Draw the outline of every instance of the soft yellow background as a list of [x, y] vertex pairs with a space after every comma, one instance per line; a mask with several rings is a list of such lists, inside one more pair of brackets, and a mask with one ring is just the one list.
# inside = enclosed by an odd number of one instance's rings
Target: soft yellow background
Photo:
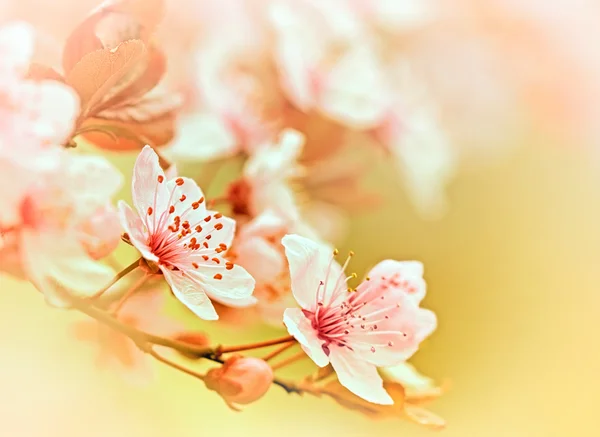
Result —
[[[368, 214], [354, 221], [349, 246], [357, 252], [353, 268], [359, 272], [382, 256], [425, 261], [429, 292], [425, 305], [439, 313], [440, 327], [413, 360], [425, 374], [452, 381], [452, 390], [430, 408], [448, 420], [447, 437], [551, 437], [600, 435], [597, 416], [600, 362], [598, 349], [600, 261], [600, 185], [597, 160], [592, 154], [569, 147], [551, 144], [544, 138], [523, 139], [513, 152], [486, 165], [468, 161], [449, 190], [451, 208], [446, 218], [432, 223], [418, 219], [391, 171], [382, 171], [376, 185], [388, 192], [389, 206], [375, 214]], [[130, 387], [114, 374], [98, 371], [94, 366], [94, 348], [72, 340], [69, 325], [83, 316], [46, 307], [40, 295], [31, 286], [0, 276], [0, 437], [24, 437], [239, 436], [426, 436], [434, 432], [397, 420], [374, 422], [325, 400], [288, 395], [274, 386], [263, 401], [247, 407], [243, 413], [232, 413], [216, 395], [206, 390], [201, 383], [157, 364], [158, 382], [146, 388]], [[227, 341], [249, 339], [249, 334], [229, 329], [222, 336]], [[294, 375], [302, 366], [288, 370]], [[268, 337], [269, 332], [251, 334]]]

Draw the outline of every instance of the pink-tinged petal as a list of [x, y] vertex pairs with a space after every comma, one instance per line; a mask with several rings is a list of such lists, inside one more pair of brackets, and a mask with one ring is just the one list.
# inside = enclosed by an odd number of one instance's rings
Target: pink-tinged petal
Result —
[[0, 29], [0, 74], [15, 74], [19, 76], [25, 75], [34, 51], [34, 27], [27, 23], [19, 21], [4, 25]]
[[376, 366], [361, 360], [358, 360], [348, 348], [331, 347], [331, 352], [329, 358], [341, 384], [353, 393], [362, 398], [370, 402], [378, 404], [387, 405], [393, 404], [393, 400], [383, 387], [383, 381], [377, 370]]
[[255, 280], [245, 269], [238, 265], [227, 267], [223, 260], [218, 264], [208, 264], [199, 257], [194, 257], [198, 262], [200, 268], [196, 270], [193, 268], [188, 271], [190, 278], [195, 281], [197, 287], [207, 294], [212, 298], [218, 299], [247, 300], [252, 294], [255, 284]]
[[21, 242], [20, 246], [26, 273], [31, 282], [44, 294], [48, 303], [55, 306], [68, 306], [68, 302], [64, 297], [64, 293], [69, 293], [81, 297], [89, 297], [107, 285], [113, 279], [115, 272], [109, 267], [91, 259], [74, 236], [59, 231], [51, 232], [40, 232], [25, 230], [21, 232]]
[[124, 201], [119, 201], [118, 206], [121, 224], [127, 233], [132, 244], [141, 254], [146, 260], [156, 262], [160, 261], [158, 257], [152, 253], [150, 246], [148, 244], [148, 234], [142, 221]]
[[157, 155], [150, 146], [145, 146], [140, 153], [135, 162], [132, 183], [132, 191], [133, 201], [139, 215], [142, 219], [147, 224], [150, 231], [154, 232], [157, 219], [155, 212], [159, 213], [166, 210], [169, 194], [166, 188], [166, 184], [165, 175], [159, 163], [159, 159]]
[[99, 156], [85, 155], [63, 154], [61, 164], [61, 177], [52, 183], [59, 184], [65, 195], [79, 200], [75, 205], [75, 213], [81, 217], [86, 217], [95, 213], [97, 208], [107, 202], [123, 184], [123, 174], [107, 160]]
[[[333, 255], [327, 246], [319, 244], [307, 238], [292, 234], [287, 234], [282, 241], [289, 264], [292, 290], [294, 296], [302, 308], [312, 311], [317, 307], [317, 297], [327, 306], [339, 296], [340, 284], [345, 289], [345, 280], [342, 284], [340, 279], [344, 274], [339, 264], [333, 259]], [[317, 291], [323, 281], [321, 294], [317, 296]]]
[[188, 160], [209, 161], [230, 156], [232, 156], [239, 151], [238, 141], [229, 126], [224, 122], [222, 118], [213, 114], [205, 113], [196, 113], [182, 116], [178, 123], [178, 133], [169, 147], [169, 153], [177, 159], [182, 160]]
[[120, 242], [122, 228], [118, 213], [112, 205], [107, 205], [97, 209], [97, 211], [81, 224], [79, 228], [80, 232], [80, 241], [90, 256], [95, 259], [100, 259], [106, 257], [115, 250]]
[[284, 311], [283, 321], [287, 328], [289, 333], [299, 342], [302, 348], [307, 354], [319, 367], [323, 367], [329, 364], [329, 359], [323, 349], [323, 341], [319, 339], [317, 333], [312, 327], [310, 320], [306, 318], [301, 309], [297, 308], [289, 308]]
[[169, 284], [174, 295], [179, 300], [195, 314], [199, 317], [205, 320], [217, 320], [218, 316], [213, 305], [206, 294], [197, 283], [185, 275], [180, 271], [172, 271], [166, 268], [161, 268], [166, 280]]
[[417, 317], [417, 326], [415, 334], [416, 339], [420, 342], [431, 335], [437, 327], [437, 316], [433, 311], [425, 309], [420, 308]]
[[244, 308], [256, 305], [257, 300], [254, 296], [250, 296], [245, 298], [236, 299], [228, 298], [223, 296], [219, 296], [211, 295], [211, 299], [221, 304], [234, 308]]
[[423, 299], [426, 293], [426, 284], [423, 278], [424, 267], [422, 263], [418, 261], [404, 261], [384, 260], [379, 263], [369, 271], [367, 276], [373, 281], [380, 281], [390, 288], [399, 290], [405, 293], [418, 303]]
[[323, 91], [320, 96], [320, 105], [323, 111], [332, 118], [346, 125], [359, 129], [375, 128], [383, 119], [389, 107], [389, 93], [383, 73], [383, 68], [373, 54], [373, 48], [366, 45], [356, 45], [340, 57], [325, 77], [322, 86]]
[[235, 262], [243, 267], [254, 277], [257, 282], [266, 282], [275, 280], [276, 277], [286, 270], [286, 262], [281, 250], [277, 247], [275, 247], [264, 239], [257, 237], [252, 237], [235, 243]]
[[22, 115], [26, 117], [31, 128], [31, 134], [37, 138], [45, 144], [61, 144], [67, 140], [75, 126], [75, 122], [80, 110], [80, 99], [73, 89], [59, 82], [53, 81], [32, 82], [24, 82], [19, 89], [18, 93], [21, 106], [20, 110]]
[[202, 221], [207, 215], [206, 204], [204, 194], [195, 181], [186, 177], [180, 177], [168, 181], [167, 186], [167, 190], [169, 193], [167, 209], [172, 205], [176, 209], [170, 214], [172, 222], [172, 217], [179, 216], [182, 220], [186, 220], [191, 224], [195, 224]]

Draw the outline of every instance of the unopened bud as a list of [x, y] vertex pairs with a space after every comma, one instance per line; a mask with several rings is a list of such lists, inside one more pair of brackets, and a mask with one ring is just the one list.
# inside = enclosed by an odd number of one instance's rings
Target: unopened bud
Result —
[[205, 381], [207, 388], [216, 391], [224, 398], [227, 403], [238, 404], [249, 404], [259, 399], [267, 392], [273, 380], [273, 372], [270, 366], [262, 359], [251, 357], [241, 357], [237, 356], [229, 359], [225, 362], [221, 368], [212, 369], [206, 374]]

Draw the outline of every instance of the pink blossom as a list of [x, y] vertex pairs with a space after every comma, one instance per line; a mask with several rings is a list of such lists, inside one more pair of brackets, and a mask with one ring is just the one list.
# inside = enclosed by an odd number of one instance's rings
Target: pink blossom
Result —
[[267, 210], [271, 210], [283, 217], [295, 222], [299, 220], [299, 214], [294, 191], [291, 184], [292, 180], [302, 175], [302, 170], [298, 162], [304, 142], [304, 136], [299, 132], [292, 129], [285, 129], [280, 134], [277, 142], [273, 143], [269, 142], [261, 145], [247, 161], [243, 171], [244, 179], [249, 188], [248, 208], [251, 215], [255, 216]]
[[27, 80], [25, 77], [33, 51], [34, 41], [34, 32], [30, 25], [20, 22], [16, 22], [3, 26], [0, 30], [0, 94], [2, 98], [0, 104], [0, 129], [3, 141], [20, 151], [19, 155], [23, 157], [25, 145], [59, 145], [66, 141], [73, 128], [79, 112], [79, 98], [71, 88], [59, 82], [50, 80], [39, 81]]
[[420, 342], [436, 328], [436, 317], [431, 311], [419, 308], [419, 302], [425, 292], [422, 276], [423, 268], [420, 262], [400, 262], [389, 260], [381, 262], [370, 271], [368, 277], [355, 289], [347, 288], [345, 270], [333, 259], [332, 254], [310, 240], [296, 235], [287, 235], [282, 240], [289, 263], [293, 296], [303, 309], [286, 309], [283, 320], [289, 331], [300, 343], [303, 349], [317, 365], [322, 367], [330, 363], [336, 371], [340, 383], [357, 395], [371, 402], [390, 405], [393, 401], [383, 388], [383, 382], [377, 371], [377, 366], [392, 366], [404, 361], [417, 351]]
[[294, 230], [293, 224], [269, 209], [241, 227], [234, 241], [230, 255], [235, 262], [245, 268], [256, 280], [254, 295], [257, 300], [255, 308], [261, 319], [274, 325], [280, 326], [284, 310], [289, 307], [295, 305], [291, 291], [288, 266], [281, 240], [283, 236]]
[[0, 222], [0, 229], [5, 235], [5, 244], [0, 252], [2, 268], [26, 277], [43, 293], [50, 304], [62, 306], [67, 304], [62, 294], [66, 291], [81, 296], [91, 295], [107, 284], [114, 275], [113, 270], [93, 260], [87, 251], [85, 245], [86, 236], [82, 229], [103, 208], [122, 183], [122, 175], [103, 158], [99, 157], [72, 154], [59, 148], [41, 153], [40, 157], [46, 166], [20, 170], [16, 179], [8, 179], [6, 174], [0, 174], [0, 186], [15, 186], [20, 194], [18, 214], [12, 222]]
[[193, 179], [183, 177], [167, 180], [155, 152], [147, 145], [139, 155], [135, 164], [132, 185], [133, 202], [137, 211], [137, 215], [124, 201], [119, 203], [122, 224], [129, 236], [131, 242], [148, 262], [155, 263], [162, 272], [176, 297], [199, 317], [209, 320], [217, 320], [218, 316], [209, 298], [230, 306], [248, 306], [256, 301], [251, 295], [254, 287], [254, 279], [242, 268], [224, 259], [224, 252], [230, 247], [235, 231], [235, 221], [214, 211], [207, 210], [204, 195]]
[[95, 259], [101, 259], [113, 252], [116, 248], [121, 240], [121, 226], [117, 210], [111, 204], [107, 204], [98, 208], [87, 220], [83, 222], [80, 228], [81, 234], [80, 240], [89, 255]]
[[[114, 370], [124, 377], [128, 381], [135, 384], [147, 383], [151, 378], [153, 374], [150, 357], [146, 353], [142, 352], [130, 338], [119, 332], [96, 321], [81, 321], [74, 326], [74, 333], [79, 340], [94, 342], [100, 347], [97, 362], [98, 366]], [[117, 319], [123, 323], [147, 333], [168, 337], [173, 337], [184, 331], [184, 326], [159, 314], [164, 305], [164, 295], [160, 289], [152, 289], [135, 294], [127, 300], [118, 313]]]
[[282, 87], [292, 102], [303, 111], [317, 110], [326, 116], [347, 126], [362, 129], [375, 126], [382, 118], [390, 103], [383, 62], [377, 56], [378, 52], [365, 21], [348, 2], [335, 0], [330, 2], [280, 0], [272, 2], [269, 8], [269, 21], [276, 35], [274, 53], [275, 60], [280, 68]]

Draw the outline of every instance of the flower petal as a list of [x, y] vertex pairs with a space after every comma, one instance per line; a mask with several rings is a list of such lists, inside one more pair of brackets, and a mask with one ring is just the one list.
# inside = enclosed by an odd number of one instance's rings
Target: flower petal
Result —
[[376, 366], [359, 359], [348, 348], [332, 346], [329, 358], [341, 384], [353, 393], [362, 398], [370, 402], [378, 404], [387, 405], [393, 404], [393, 400], [383, 387], [383, 381], [378, 372]]
[[0, 31], [0, 57], [1, 61], [0, 68], [0, 73], [3, 74], [9, 73], [21, 75], [25, 74], [28, 67], [34, 51], [35, 33], [33, 26], [28, 23], [22, 21], [19, 21], [4, 25]]
[[158, 262], [159, 258], [152, 253], [151, 249], [147, 243], [148, 237], [144, 225], [141, 220], [125, 202], [121, 200], [118, 204], [119, 213], [121, 224], [127, 233], [132, 244], [141, 254], [146, 260]]
[[287, 234], [282, 241], [289, 264], [292, 290], [294, 296], [302, 308], [312, 311], [316, 308], [317, 294], [321, 280], [324, 284], [320, 298], [326, 306], [332, 303], [339, 295], [339, 280], [343, 272], [340, 265], [333, 259], [333, 255], [326, 246], [317, 243], [307, 238], [292, 234]]
[[379, 263], [369, 271], [368, 276], [373, 281], [380, 281], [385, 282], [386, 287], [396, 289], [405, 293], [418, 303], [423, 299], [426, 293], [426, 284], [423, 278], [423, 264], [418, 261], [406, 261], [384, 260]]
[[234, 265], [229, 270], [224, 263], [208, 265], [198, 257], [193, 257], [198, 260], [199, 269], [189, 269], [187, 273], [200, 289], [212, 298], [230, 300], [239, 300], [246, 301], [252, 294], [255, 284], [255, 280], [245, 269], [238, 265]]
[[150, 146], [145, 146], [140, 153], [135, 162], [132, 183], [132, 192], [133, 202], [137, 210], [140, 217], [147, 225], [151, 233], [154, 232], [156, 223], [156, 214], [153, 214], [150, 220], [148, 214], [150, 208], [152, 208], [152, 212], [156, 211], [159, 213], [167, 209], [168, 195], [165, 182], [160, 183], [159, 180], [165, 180], [165, 175], [159, 163], [159, 160], [157, 155]]
[[34, 231], [26, 230], [21, 233], [21, 252], [26, 272], [29, 279], [45, 296], [48, 303], [52, 305], [61, 307], [70, 306], [64, 295], [68, 293], [81, 297], [89, 297], [107, 285], [114, 278], [114, 271], [107, 266], [91, 259], [73, 235], [68, 234], [57, 231], [39, 233]]
[[218, 320], [218, 315], [214, 307], [205, 292], [201, 290], [197, 283], [185, 275], [180, 271], [172, 271], [166, 268], [160, 267], [175, 296], [179, 300], [195, 314], [199, 317], [205, 320]]
[[317, 333], [312, 327], [310, 320], [305, 317], [301, 309], [295, 308], [287, 308], [284, 313], [283, 320], [289, 332], [300, 344], [302, 348], [313, 361], [320, 367], [324, 367], [330, 362], [322, 347], [323, 341], [319, 339]]
[[187, 220], [192, 224], [205, 218], [207, 214], [206, 209], [206, 203], [204, 198], [204, 194], [200, 188], [194, 180], [186, 177], [181, 177], [168, 181], [166, 190], [170, 193], [168, 200], [167, 209], [173, 204], [175, 210], [172, 216], [178, 216], [183, 220]]

